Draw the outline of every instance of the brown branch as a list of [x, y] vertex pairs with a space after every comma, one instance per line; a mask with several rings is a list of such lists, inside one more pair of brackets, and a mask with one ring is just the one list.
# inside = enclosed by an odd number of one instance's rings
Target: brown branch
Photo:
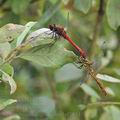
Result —
[[56, 104], [56, 107], [60, 113], [63, 113], [61, 104], [59, 95], [56, 88], [56, 82], [54, 78], [53, 71], [51, 73], [51, 70], [45, 69], [45, 71], [46, 77], [50, 87], [51, 91], [52, 97], [54, 100]]
[[53, 77], [53, 73], [52, 73], [46, 69], [45, 68], [45, 73], [47, 77], [48, 82], [52, 93], [52, 96], [56, 103], [57, 103], [59, 98], [57, 93], [56, 86], [56, 82]]
[[96, 53], [95, 54], [96, 50], [96, 45], [97, 39], [99, 35], [101, 25], [104, 13], [104, 0], [100, 0], [98, 12], [96, 18], [95, 26], [93, 32], [92, 42], [90, 54], [90, 58], [93, 58]]

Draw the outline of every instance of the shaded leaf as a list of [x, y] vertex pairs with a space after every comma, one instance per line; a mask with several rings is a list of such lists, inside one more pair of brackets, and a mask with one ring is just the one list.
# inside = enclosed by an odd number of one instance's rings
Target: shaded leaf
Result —
[[47, 23], [51, 18], [53, 18], [56, 13], [58, 14], [61, 4], [61, 1], [57, 1], [56, 4], [51, 8], [53, 9], [46, 9], [46, 11], [44, 11], [44, 13], [40, 18], [35, 26], [36, 29], [38, 29], [43, 25]]
[[2, 80], [9, 83], [10, 87], [11, 87], [10, 94], [13, 94], [16, 90], [17, 87], [15, 82], [11, 76], [10, 76], [2, 70], [0, 70], [0, 72], [4, 73], [2, 75]]
[[115, 83], [120, 83], [120, 80], [116, 78], [112, 77], [108, 75], [102, 74], [97, 74], [97, 78], [98, 78], [105, 81]]
[[5, 42], [12, 41], [16, 39], [22, 32], [25, 28], [24, 26], [10, 23], [0, 28], [0, 43]]
[[74, 53], [65, 49], [62, 44], [61, 41], [58, 41], [53, 45], [54, 44], [50, 45], [50, 44], [38, 46], [37, 47], [33, 47], [32, 49], [27, 52], [20, 55], [19, 57], [20, 57], [27, 60], [31, 61], [43, 66], [48, 67], [57, 67], [69, 62], [73, 62], [77, 57]]
[[44, 114], [48, 117], [51, 117], [55, 112], [55, 103], [52, 99], [47, 97], [48, 96], [41, 96], [39, 97], [35, 97], [31, 102], [32, 109], [34, 110], [34, 114], [41, 114], [39, 113]]
[[115, 31], [120, 25], [120, 0], [108, 0], [107, 4], [107, 8], [106, 12], [108, 20], [108, 22], [112, 29], [113, 28]]
[[9, 105], [13, 103], [17, 102], [17, 100], [11, 99], [8, 100], [4, 102], [0, 103], [0, 110], [2, 110]]
[[11, 4], [13, 12], [17, 14], [19, 14], [25, 12], [25, 11], [29, 4], [31, 0], [19, 0], [21, 1], [17, 0], [11, 0]]
[[83, 71], [82, 70], [78, 68], [74, 65], [70, 63], [71, 64], [67, 64], [62, 67], [63, 68], [58, 69], [55, 73], [55, 78], [57, 82], [65, 82], [63, 81], [67, 82], [68, 80], [68, 82], [72, 80], [77, 80], [81, 78], [82, 77], [82, 73]]
[[[0, 26], [2, 26], [8, 24], [8, 23], [19, 23], [19, 19], [20, 17], [12, 12], [9, 11], [8, 12], [5, 12], [5, 14], [1, 16], [1, 18], [0, 18]], [[8, 0], [7, 0], [8, 1]], [[10, 0], [9, 1], [10, 1]], [[2, 11], [1, 11], [2, 12]]]
[[9, 116], [3, 119], [4, 120], [20, 120], [21, 119], [20, 116], [16, 115], [13, 115]]
[[75, 0], [74, 3], [75, 8], [76, 8], [81, 11], [85, 13], [87, 13], [90, 8], [92, 4], [92, 0]]

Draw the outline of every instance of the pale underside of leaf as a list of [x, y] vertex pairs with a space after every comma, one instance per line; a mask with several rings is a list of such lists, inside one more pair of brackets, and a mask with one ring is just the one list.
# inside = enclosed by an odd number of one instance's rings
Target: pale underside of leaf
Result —
[[40, 45], [48, 44], [54, 42], [55, 40], [54, 41], [55, 37], [54, 39], [53, 34], [51, 30], [47, 28], [43, 28], [39, 29], [31, 33], [30, 32], [30, 36], [29, 34], [26, 40], [26, 41], [30, 41], [30, 43], [32, 46], [33, 47]]
[[105, 81], [115, 83], [120, 83], [120, 80], [111, 76], [103, 74], [97, 74], [97, 78], [98, 78]]

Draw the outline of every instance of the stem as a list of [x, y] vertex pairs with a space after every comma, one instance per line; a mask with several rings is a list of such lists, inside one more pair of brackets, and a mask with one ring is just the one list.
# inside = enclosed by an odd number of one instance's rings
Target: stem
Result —
[[11, 51], [5, 59], [5, 63], [4, 61], [0, 66], [0, 68], [6, 63], [11, 63], [20, 51], [20, 50], [29, 44], [34, 40], [34, 38], [30, 38], [30, 39], [20, 45]]
[[58, 103], [58, 96], [56, 88], [56, 83], [53, 77], [53, 73], [52, 73], [46, 69], [45, 72], [45, 73], [47, 77], [47, 79], [49, 83], [52, 94], [53, 99], [57, 102], [55, 103]]
[[104, 107], [110, 105], [120, 105], [120, 103], [118, 102], [110, 102], [112, 101], [108, 102], [110, 101], [106, 102], [107, 101], [103, 102], [99, 102], [91, 103], [86, 106], [86, 107], [90, 108], [88, 107]]
[[54, 100], [56, 104], [56, 106], [60, 113], [62, 113], [62, 106], [61, 106], [59, 97], [58, 93], [56, 89], [56, 81], [54, 79], [53, 70], [51, 73], [51, 70], [45, 69], [45, 72], [47, 79], [49, 83], [50, 89], [51, 89], [52, 97]]
[[103, 18], [104, 12], [104, 0], [100, 0], [99, 3], [99, 7], [98, 12], [96, 18], [95, 26], [93, 32], [92, 44], [91, 47], [90, 58], [93, 58], [96, 53], [96, 44], [98, 36], [100, 31], [101, 23]]

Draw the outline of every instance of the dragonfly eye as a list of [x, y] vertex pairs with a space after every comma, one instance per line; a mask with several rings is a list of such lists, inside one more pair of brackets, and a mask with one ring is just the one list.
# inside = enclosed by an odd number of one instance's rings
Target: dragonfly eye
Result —
[[49, 25], [49, 29], [52, 30], [53, 30], [53, 26], [51, 25]]

